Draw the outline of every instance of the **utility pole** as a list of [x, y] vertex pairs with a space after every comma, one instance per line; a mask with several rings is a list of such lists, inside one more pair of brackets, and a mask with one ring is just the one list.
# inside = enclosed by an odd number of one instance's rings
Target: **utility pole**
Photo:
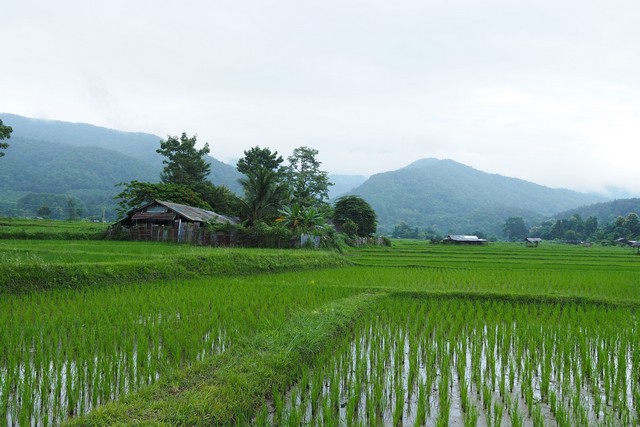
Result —
[[106, 221], [106, 209], [103, 205], [102, 219], [102, 223], [105, 223]]

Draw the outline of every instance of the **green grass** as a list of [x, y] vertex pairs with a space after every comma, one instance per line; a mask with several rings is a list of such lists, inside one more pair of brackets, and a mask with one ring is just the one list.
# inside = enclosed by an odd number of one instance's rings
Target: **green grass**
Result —
[[94, 241], [47, 241], [30, 240], [26, 241], [0, 241], [0, 294], [19, 294], [57, 288], [78, 288], [106, 284], [202, 277], [221, 275], [241, 275], [271, 272], [343, 266], [349, 263], [337, 253], [321, 251], [265, 250], [257, 249], [201, 247], [163, 243]]
[[[631, 310], [634, 317], [640, 305], [640, 257], [623, 247], [581, 247], [546, 244], [534, 249], [517, 244], [493, 244], [477, 247], [431, 245], [423, 241], [394, 241], [392, 248], [367, 248], [350, 250], [345, 257], [326, 252], [199, 248], [162, 244], [112, 242], [0, 241], [1, 277], [28, 278], [22, 283], [5, 279], [2, 311], [8, 313], [0, 337], [3, 345], [20, 337], [54, 335], [56, 330], [80, 330], [78, 337], [59, 339], [59, 350], [73, 359], [74, 348], [91, 348], [91, 344], [83, 344], [84, 328], [100, 330], [87, 335], [105, 351], [97, 360], [106, 360], [119, 354], [115, 349], [134, 345], [138, 336], [160, 334], [182, 358], [179, 364], [158, 365], [159, 382], [134, 388], [139, 392], [120, 391], [117, 403], [100, 401], [96, 410], [71, 422], [75, 425], [146, 424], [188, 425], [243, 424], [258, 413], [273, 393], [284, 393], [319, 363], [318, 355], [343, 342], [350, 342], [356, 324], [393, 308], [399, 298], [427, 302], [454, 301], [445, 313], [456, 319], [484, 317], [488, 307], [527, 307], [535, 313], [554, 307], [563, 313], [564, 308], [606, 313], [616, 310]], [[236, 326], [223, 351], [201, 354], [190, 345], [220, 329], [217, 325]], [[160, 315], [164, 319], [179, 319], [180, 327], [161, 329], [161, 323], [130, 327], [142, 313], [144, 318]], [[6, 353], [0, 353], [0, 368], [10, 360], [18, 361], [30, 352], [28, 345], [18, 352], [12, 350], [20, 345], [5, 345]], [[615, 328], [609, 316], [602, 316], [604, 328]], [[2, 410], [3, 382], [0, 377], [0, 414]], [[640, 348], [631, 351], [640, 356]], [[346, 403], [353, 410], [355, 402]], [[444, 378], [443, 385], [453, 380]]]
[[39, 220], [16, 218], [0, 218], [0, 239], [37, 239], [41, 240], [45, 239], [56, 240], [89, 240], [102, 238], [109, 224], [84, 221], [66, 221], [43, 219]]

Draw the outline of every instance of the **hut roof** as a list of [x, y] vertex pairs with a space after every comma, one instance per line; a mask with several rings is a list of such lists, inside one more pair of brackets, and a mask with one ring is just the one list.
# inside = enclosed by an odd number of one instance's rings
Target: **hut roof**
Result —
[[[133, 220], [146, 220], [151, 219], [165, 221], [170, 221], [179, 218], [187, 221], [207, 223], [208, 222], [225, 223], [238, 224], [238, 219], [219, 214], [215, 212], [204, 209], [176, 203], [158, 200], [154, 201], [133, 210], [124, 218], [119, 222], [126, 223]], [[167, 209], [161, 211], [152, 208], [155, 206], [161, 206]]]
[[481, 239], [474, 235], [448, 235], [445, 239], [445, 240], [449, 240], [457, 242], [487, 242], [487, 240], [485, 239]]
[[188, 220], [196, 222], [223, 222], [236, 223], [239, 221], [234, 218], [219, 214], [215, 212], [195, 207], [169, 202], [156, 200], [156, 203], [164, 206], [172, 210]]
[[540, 238], [532, 238], [528, 237], [524, 239], [527, 242], [534, 243], [538, 243], [542, 242], [542, 239]]

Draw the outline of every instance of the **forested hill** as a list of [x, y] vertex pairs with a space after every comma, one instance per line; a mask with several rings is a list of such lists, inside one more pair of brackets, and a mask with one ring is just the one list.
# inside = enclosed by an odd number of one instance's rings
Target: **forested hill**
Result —
[[[87, 124], [35, 119], [9, 114], [1, 114], [4, 123], [13, 127], [12, 140], [18, 137], [39, 141], [57, 143], [79, 147], [99, 147], [105, 150], [110, 150], [146, 163], [155, 165], [158, 171], [155, 180], [157, 180], [162, 167], [162, 156], [156, 152], [162, 139], [166, 139], [166, 135], [162, 137], [150, 134], [137, 132], [125, 132]], [[207, 155], [207, 159], [211, 166], [210, 180], [217, 185], [224, 185], [236, 192], [240, 192], [240, 187], [237, 181], [241, 176], [234, 167]], [[178, 135], [183, 131], [179, 130], [175, 133]]]
[[522, 216], [526, 222], [533, 223], [558, 212], [587, 204], [605, 201], [602, 197], [580, 193], [564, 189], [553, 189], [519, 179], [483, 172], [451, 160], [429, 159], [419, 160], [402, 169], [373, 175], [363, 184], [350, 192], [361, 196], [371, 203], [378, 215], [379, 223], [382, 229], [391, 232], [394, 226], [404, 221], [410, 226], [433, 230], [440, 233], [471, 233], [482, 232], [501, 237], [501, 227], [509, 216]]
[[613, 223], [618, 216], [626, 217], [630, 213], [640, 213], [640, 198], [630, 198], [628, 199], [619, 199], [608, 202], [597, 203], [572, 209], [558, 213], [553, 217], [557, 219], [567, 219], [574, 215], [579, 215], [584, 219], [593, 216], [597, 218], [600, 224]]
[[[145, 133], [124, 132], [86, 124], [35, 119], [9, 114], [0, 113], [3, 122], [14, 129], [9, 141], [10, 147], [0, 161], [0, 216], [36, 216], [39, 208], [45, 206], [51, 209], [51, 217], [58, 219], [67, 217], [66, 207], [70, 196], [83, 217], [101, 219], [104, 209], [108, 220], [116, 220], [116, 202], [112, 197], [120, 191], [116, 184], [133, 180], [157, 182], [162, 168], [163, 157], [156, 152], [163, 137]], [[207, 160], [211, 165], [210, 181], [217, 185], [224, 185], [239, 195], [242, 191], [239, 182], [241, 175], [235, 168], [207, 155]], [[331, 197], [337, 197], [365, 181], [365, 176], [333, 175], [329, 179], [336, 184], [331, 187]], [[176, 134], [183, 132], [177, 129]]]
[[[8, 114], [1, 114], [3, 122], [14, 129], [9, 141], [10, 147], [0, 162], [0, 216], [33, 216], [39, 207], [46, 206], [52, 209], [52, 218], [66, 218], [65, 205], [71, 196], [84, 217], [101, 218], [104, 207], [108, 219], [114, 220], [116, 203], [112, 197], [121, 190], [115, 184], [133, 180], [157, 182], [162, 168], [162, 156], [157, 153], [162, 137], [149, 134], [124, 132], [86, 124], [34, 119]], [[240, 192], [239, 179], [240, 175], [235, 168], [208, 155], [207, 159], [211, 164], [210, 180], [217, 185], [224, 185], [236, 192]]]

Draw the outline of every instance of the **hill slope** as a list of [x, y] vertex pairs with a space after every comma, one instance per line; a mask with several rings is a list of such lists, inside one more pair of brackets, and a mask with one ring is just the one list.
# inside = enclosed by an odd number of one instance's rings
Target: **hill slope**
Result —
[[[154, 165], [158, 171], [155, 181], [161, 170], [163, 157], [156, 152], [163, 137], [145, 133], [133, 132], [125, 132], [87, 124], [35, 119], [9, 114], [1, 114], [4, 123], [13, 127], [11, 142], [17, 138], [63, 144], [78, 147], [95, 147], [116, 152], [144, 163]], [[240, 192], [241, 188], [237, 181], [241, 176], [233, 166], [224, 163], [208, 155], [207, 160], [211, 165], [210, 180], [217, 185], [224, 185], [236, 192]], [[146, 165], [141, 167], [145, 169]]]
[[[162, 168], [163, 157], [155, 152], [162, 138], [151, 134], [122, 132], [86, 124], [34, 119], [8, 114], [1, 114], [3, 122], [13, 128], [10, 146], [2, 160], [0, 171], [0, 215], [34, 215], [39, 206], [46, 205], [53, 209], [52, 217], [64, 217], [63, 206], [69, 196], [74, 197], [82, 211], [82, 216], [102, 217], [104, 207], [108, 219], [115, 219], [115, 202], [112, 197], [121, 190], [115, 184], [133, 180], [157, 182]], [[217, 185], [224, 185], [237, 193], [241, 190], [238, 180], [241, 176], [234, 168], [207, 155], [207, 160], [211, 165], [210, 180]]]
[[600, 224], [613, 223], [618, 216], [626, 217], [630, 212], [640, 213], [640, 198], [629, 198], [627, 199], [619, 199], [611, 201], [582, 206], [555, 214], [553, 218], [560, 219], [566, 219], [576, 214], [580, 215], [583, 219], [592, 216], [597, 217]]
[[363, 184], [349, 193], [363, 196], [377, 212], [381, 229], [388, 232], [393, 230], [394, 225], [404, 221], [410, 225], [433, 229], [442, 233], [471, 233], [480, 231], [501, 237], [501, 227], [509, 216], [522, 216], [526, 221], [535, 222], [554, 213], [585, 204], [603, 201], [602, 197], [561, 189], [553, 189], [518, 179], [483, 172], [450, 160], [430, 159], [419, 160], [399, 170], [374, 175]]

